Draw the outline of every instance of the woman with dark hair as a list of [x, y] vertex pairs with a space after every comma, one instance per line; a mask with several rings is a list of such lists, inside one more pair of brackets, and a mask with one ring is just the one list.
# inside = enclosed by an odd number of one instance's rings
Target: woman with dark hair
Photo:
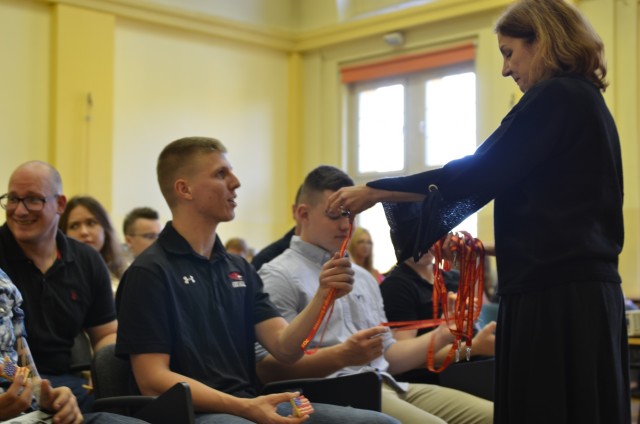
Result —
[[621, 152], [616, 125], [601, 93], [607, 87], [603, 42], [576, 7], [563, 0], [520, 0], [511, 5], [499, 19], [495, 28], [503, 61], [502, 76], [512, 77], [524, 94], [491, 136], [471, 155], [448, 163], [444, 167], [411, 176], [374, 181], [362, 186], [341, 189], [328, 199], [328, 211], [347, 210], [355, 214], [383, 201], [399, 262], [413, 256], [415, 261], [469, 215], [494, 199], [495, 254], [497, 262], [500, 300], [496, 336], [495, 423], [630, 423], [629, 365], [624, 303], [617, 261], [624, 242], [623, 213], [623, 186]]
[[59, 220], [59, 227], [66, 235], [92, 247], [100, 253], [110, 271], [114, 294], [119, 281], [127, 266], [120, 242], [105, 208], [94, 198], [89, 196], [75, 196], [68, 201], [65, 209]]

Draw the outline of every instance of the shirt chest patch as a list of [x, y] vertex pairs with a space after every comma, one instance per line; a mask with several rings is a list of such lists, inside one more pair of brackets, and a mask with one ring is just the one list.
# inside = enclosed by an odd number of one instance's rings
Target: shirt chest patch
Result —
[[241, 288], [246, 287], [245, 280], [244, 282], [244, 277], [238, 272], [230, 272], [228, 275], [231, 285], [234, 288]]
[[182, 279], [184, 283], [184, 284], [188, 285], [191, 284], [195, 284], [196, 282], [196, 280], [194, 276], [192, 275], [184, 275], [183, 277], [182, 275]]

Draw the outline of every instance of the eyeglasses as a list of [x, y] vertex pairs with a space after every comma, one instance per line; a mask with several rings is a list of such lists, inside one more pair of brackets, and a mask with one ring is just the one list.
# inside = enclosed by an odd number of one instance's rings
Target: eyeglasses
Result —
[[147, 240], [156, 240], [159, 236], [159, 234], [157, 233], [141, 233], [139, 234], [129, 234], [129, 236], [135, 237], [139, 237], [143, 238]]
[[22, 202], [24, 206], [28, 211], [33, 212], [37, 212], [43, 210], [44, 206], [48, 199], [53, 198], [57, 198], [61, 195], [56, 195], [58, 194], [42, 197], [29, 196], [25, 197], [21, 197], [5, 194], [0, 197], [0, 206], [4, 209], [10, 211], [16, 210], [20, 202]]

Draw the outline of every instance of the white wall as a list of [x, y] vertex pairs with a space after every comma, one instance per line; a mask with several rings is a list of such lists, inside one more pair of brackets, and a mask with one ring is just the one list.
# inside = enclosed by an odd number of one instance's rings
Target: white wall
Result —
[[[1, 60], [0, 97], [0, 195], [6, 192], [10, 174], [16, 166], [28, 160], [36, 159], [47, 160], [48, 150], [48, 118], [50, 97], [49, 92], [49, 56], [50, 30], [48, 9], [47, 5], [17, 0], [1, 0], [0, 5], [0, 56]], [[4, 213], [0, 213], [0, 222], [4, 222]]]
[[159, 153], [166, 144], [178, 138], [194, 135], [208, 136], [220, 139], [229, 151], [228, 157], [243, 185], [238, 191], [238, 204], [235, 221], [219, 226], [219, 233], [223, 241], [232, 236], [244, 237], [251, 246], [262, 247], [273, 240], [273, 224], [278, 202], [290, 203], [279, 188], [284, 186], [285, 171], [275, 166], [285, 147], [287, 120], [287, 57], [283, 53], [240, 45], [193, 34], [120, 20], [116, 29], [114, 167], [113, 219], [118, 227], [126, 213], [134, 207], [145, 205], [157, 208], [165, 220], [169, 218], [169, 212], [159, 191], [155, 176], [155, 164]]

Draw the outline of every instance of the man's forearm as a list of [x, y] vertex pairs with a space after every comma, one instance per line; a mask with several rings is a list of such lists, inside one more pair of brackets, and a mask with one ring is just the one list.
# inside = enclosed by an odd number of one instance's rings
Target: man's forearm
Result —
[[94, 352], [99, 350], [103, 347], [111, 344], [115, 344], [116, 342], [116, 333], [112, 333], [105, 336], [99, 340], [97, 342], [93, 347]]
[[303, 353], [301, 347], [302, 342], [308, 337], [317, 320], [325, 300], [321, 295], [316, 294], [302, 312], [295, 317], [288, 326], [284, 329], [280, 335], [280, 342], [281, 350], [277, 356], [277, 359], [286, 363], [292, 363], [300, 359]]

